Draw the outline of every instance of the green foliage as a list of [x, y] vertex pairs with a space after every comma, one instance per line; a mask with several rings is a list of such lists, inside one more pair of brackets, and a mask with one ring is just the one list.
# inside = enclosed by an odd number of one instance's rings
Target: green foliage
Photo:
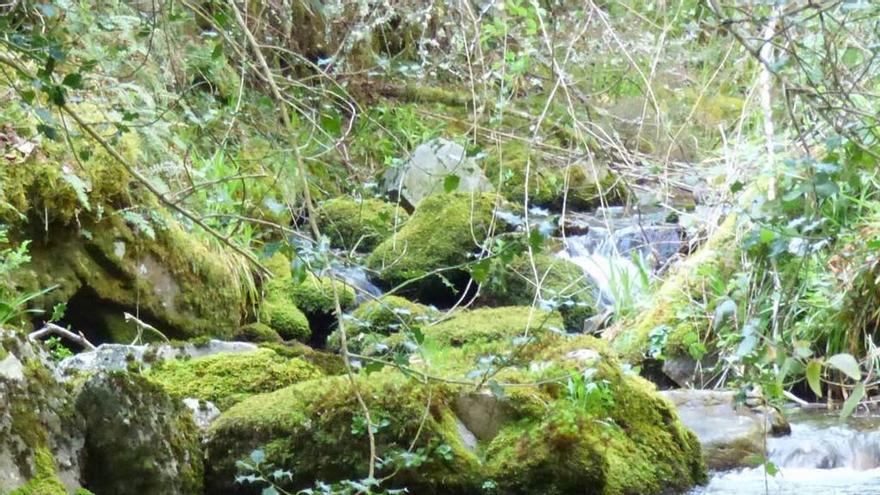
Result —
[[284, 358], [268, 348], [251, 352], [222, 354], [187, 360], [165, 360], [152, 367], [146, 375], [148, 379], [158, 384], [173, 396], [181, 398], [195, 398], [215, 403], [220, 409], [224, 410], [252, 395], [276, 390], [292, 384], [322, 376], [321, 372], [309, 362], [296, 358]]
[[50, 450], [46, 447], [38, 447], [34, 452], [34, 475], [25, 485], [12, 491], [9, 495], [66, 495], [67, 491], [58, 476], [55, 465], [55, 461]]

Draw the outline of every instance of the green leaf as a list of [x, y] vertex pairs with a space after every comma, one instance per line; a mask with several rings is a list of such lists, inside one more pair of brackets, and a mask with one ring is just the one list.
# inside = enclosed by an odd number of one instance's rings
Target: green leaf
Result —
[[444, 182], [444, 191], [448, 193], [455, 191], [459, 187], [460, 181], [460, 177], [454, 174], [450, 174], [445, 177]]
[[475, 281], [480, 284], [484, 284], [488, 281], [490, 270], [491, 264], [491, 260], [488, 258], [484, 258], [478, 262], [473, 264], [471, 268], [471, 273], [474, 280]]
[[806, 367], [806, 376], [810, 389], [815, 393], [817, 397], [823, 397], [820, 379], [821, 369], [821, 362], [817, 360], [811, 360]]
[[490, 380], [488, 384], [489, 388], [493, 395], [497, 398], [505, 398], [505, 391], [503, 387], [498, 382], [494, 380]]
[[81, 178], [74, 174], [70, 173], [63, 173], [62, 178], [74, 191], [78, 200], [87, 211], [91, 211], [91, 207], [88, 200], [87, 190], [88, 186]]
[[737, 304], [732, 299], [726, 299], [716, 307], [714, 315], [713, 326], [716, 331], [731, 317], [737, 312]]
[[73, 89], [82, 89], [83, 78], [80, 73], [70, 73], [65, 76], [62, 82], [63, 85]]
[[49, 139], [55, 141], [58, 137], [57, 130], [53, 126], [42, 124], [38, 124], [36, 127], [39, 132], [44, 135]]
[[832, 356], [826, 360], [826, 364], [831, 366], [840, 371], [855, 381], [861, 380], [861, 373], [859, 365], [856, 359], [852, 355], [845, 353], [841, 353]]
[[425, 337], [424, 333], [418, 328], [412, 328], [411, 332], [413, 336], [413, 337], [417, 344], [421, 345], [424, 343]]
[[841, 409], [840, 414], [841, 418], [847, 418], [853, 413], [860, 402], [865, 395], [865, 385], [862, 383], [858, 383], [854, 388], [851, 394], [847, 399]]
[[367, 375], [377, 372], [381, 371], [385, 366], [385, 364], [381, 362], [371, 362], [365, 365], [364, 369]]
[[50, 321], [52, 322], [56, 322], [62, 319], [66, 311], [67, 307], [67, 303], [63, 302], [62, 303], [58, 303], [54, 305], [52, 315]]
[[214, 46], [214, 48], [212, 51], [211, 58], [215, 60], [220, 59], [223, 55], [223, 44], [219, 42]]

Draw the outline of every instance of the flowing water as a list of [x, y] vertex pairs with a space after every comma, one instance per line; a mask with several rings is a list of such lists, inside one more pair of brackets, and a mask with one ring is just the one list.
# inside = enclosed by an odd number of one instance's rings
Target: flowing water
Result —
[[744, 469], [711, 475], [710, 481], [707, 486], [694, 489], [687, 495], [731, 495], [738, 494], [801, 495], [880, 495], [880, 417], [858, 418], [843, 423], [831, 415], [815, 413], [792, 417], [792, 435], [768, 439], [768, 458], [780, 471], [774, 476], [765, 476], [763, 467]]
[[673, 223], [667, 223], [662, 212], [638, 215], [628, 213], [620, 207], [609, 207], [590, 215], [573, 214], [567, 227], [576, 234], [566, 236], [563, 250], [559, 255], [580, 266], [588, 280], [596, 287], [598, 304], [611, 308], [620, 297], [641, 297], [647, 289], [646, 282], [653, 272], [661, 268], [684, 248], [684, 233], [681, 227]]

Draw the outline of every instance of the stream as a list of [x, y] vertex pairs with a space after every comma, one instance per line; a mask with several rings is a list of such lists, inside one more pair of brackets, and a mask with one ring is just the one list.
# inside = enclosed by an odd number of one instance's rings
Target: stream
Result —
[[774, 476], [765, 476], [763, 467], [749, 468], [720, 473], [711, 473], [708, 485], [690, 491], [685, 495], [731, 495], [735, 494], [804, 495], [861, 495], [880, 494], [880, 416], [855, 418], [843, 422], [834, 413], [816, 412], [798, 412], [790, 416], [792, 432], [789, 436], [768, 439], [768, 458], [780, 471]]

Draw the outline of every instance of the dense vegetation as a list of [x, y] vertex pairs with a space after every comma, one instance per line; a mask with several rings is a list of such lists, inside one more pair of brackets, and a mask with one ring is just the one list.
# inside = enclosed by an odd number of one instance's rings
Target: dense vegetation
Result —
[[[247, 353], [131, 363], [121, 376], [73, 379], [70, 387], [103, 397], [104, 387], [122, 387], [135, 412], [150, 408], [142, 396], [154, 397], [174, 422], [148, 428], [155, 434], [174, 430], [169, 452], [200, 458], [171, 478], [181, 493], [231, 493], [256, 487], [274, 493], [525, 493], [661, 493], [702, 482], [706, 473], [696, 440], [649, 384], [729, 388], [758, 394], [763, 404], [826, 400], [847, 415], [876, 395], [880, 365], [874, 339], [880, 324], [880, 189], [876, 89], [878, 82], [876, 7], [867, 2], [505, 1], [80, 2], [19, 0], [0, 6], [0, 323], [0, 361], [13, 354], [36, 384], [47, 380], [38, 360], [21, 351], [28, 335], [57, 361], [101, 343], [199, 345], [213, 339], [247, 341], [260, 347]], [[646, 236], [599, 277], [566, 254], [569, 240], [583, 234], [582, 218], [610, 227], [618, 211], [637, 220], [651, 212], [686, 238], [664, 258]], [[29, 481], [13, 493], [65, 493], [51, 429], [23, 409], [10, 408], [10, 432], [26, 422]], [[176, 400], [210, 401], [223, 413], [207, 432], [204, 456]], [[89, 435], [90, 422], [61, 409], [56, 422]], [[36, 392], [12, 387], [10, 395], [39, 403], [56, 392], [54, 386]], [[468, 415], [487, 400], [504, 411], [479, 422]], [[108, 413], [80, 397], [76, 410], [92, 419]], [[93, 459], [113, 438], [92, 435]], [[116, 487], [93, 474], [86, 487]]]

